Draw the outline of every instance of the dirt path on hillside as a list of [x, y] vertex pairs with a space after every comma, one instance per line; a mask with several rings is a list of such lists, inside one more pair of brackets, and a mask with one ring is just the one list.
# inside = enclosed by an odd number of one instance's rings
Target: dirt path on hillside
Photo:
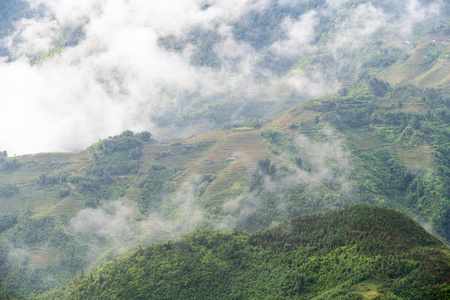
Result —
[[318, 118], [320, 119], [324, 118], [322, 117], [324, 116], [330, 113], [331, 112], [328, 112], [323, 114]]
[[89, 157], [91, 161], [87, 164], [82, 166], [77, 170], [72, 172], [72, 174], [76, 174], [80, 172], [89, 166], [94, 163], [92, 155], [92, 153], [89, 153]]

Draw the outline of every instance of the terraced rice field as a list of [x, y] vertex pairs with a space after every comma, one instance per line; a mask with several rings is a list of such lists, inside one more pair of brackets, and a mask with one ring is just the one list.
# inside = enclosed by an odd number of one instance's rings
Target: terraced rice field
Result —
[[364, 130], [346, 130], [344, 133], [355, 146], [362, 150], [367, 150], [380, 147], [381, 143], [376, 136], [372, 134], [371, 130], [366, 130], [362, 129]]
[[[132, 218], [136, 220], [142, 220], [143, 230], [154, 232], [167, 232], [156, 223], [149, 222], [139, 213], [137, 202], [139, 194], [138, 187], [139, 182], [145, 177], [152, 163], [161, 163], [169, 168], [175, 167], [181, 171], [180, 175], [173, 180], [174, 190], [182, 190], [189, 186], [200, 176], [206, 174], [215, 175], [215, 179], [206, 189], [200, 200], [208, 206], [220, 205], [220, 201], [225, 201], [242, 193], [249, 185], [251, 174], [256, 167], [259, 159], [269, 157], [274, 162], [279, 160], [268, 152], [267, 146], [258, 129], [248, 131], [226, 131], [210, 133], [193, 138], [146, 144], [143, 149], [141, 158], [142, 164], [138, 174], [129, 176], [129, 181], [123, 201], [126, 208], [130, 210]], [[20, 191], [18, 199], [0, 199], [0, 211], [9, 211], [27, 208], [34, 209], [37, 216], [50, 216], [57, 217], [62, 215], [75, 216], [84, 206], [85, 200], [83, 196], [74, 185], [67, 185], [70, 189], [70, 195], [64, 198], [59, 197], [57, 187], [42, 187], [37, 184], [37, 180], [42, 173], [58, 172], [64, 170], [71, 174], [82, 172], [85, 167], [92, 163], [91, 149], [78, 153], [54, 153], [31, 155], [20, 157], [23, 166], [13, 174], [4, 175], [13, 178]]]
[[419, 76], [413, 81], [416, 83], [423, 86], [444, 85], [448, 85], [450, 82], [450, 59], [440, 59], [433, 68], [425, 72], [420, 76]]
[[126, 196], [126, 197], [123, 198], [123, 204], [130, 212], [131, 219], [132, 218], [136, 220], [141, 220], [145, 218], [139, 213], [139, 211], [137, 203], [137, 193], [128, 192]]
[[0, 180], [8, 183], [15, 184], [19, 189], [19, 194], [16, 198], [0, 199], [0, 211], [10, 211], [24, 209], [34, 209], [38, 215], [57, 215], [60, 213], [71, 215], [81, 207], [84, 202], [77, 196], [72, 197], [72, 195], [62, 200], [55, 191], [38, 186], [37, 181], [40, 175], [44, 173], [49, 174], [65, 170], [69, 173], [73, 173], [92, 162], [88, 150], [77, 153], [50, 153], [18, 156], [17, 158], [21, 163], [21, 167], [17, 170], [13, 172], [0, 172]]
[[[399, 61], [382, 71], [379, 77], [393, 84], [400, 84], [413, 83], [423, 87], [430, 86], [439, 86], [448, 85], [450, 82], [450, 60], [442, 57], [438, 59], [436, 63], [431, 68], [421, 65], [428, 50], [431, 46], [429, 45], [430, 41], [435, 40], [437, 37], [428, 36], [422, 40], [420, 45], [410, 53], [409, 57], [405, 62]], [[450, 44], [441, 41], [437, 41], [433, 44], [443, 53], [448, 53], [450, 50]]]
[[[224, 201], [241, 193], [250, 180], [251, 174], [256, 167], [259, 159], [269, 157], [274, 161], [276, 160], [268, 151], [266, 142], [262, 137], [259, 130], [251, 131], [230, 131], [210, 133], [188, 139], [169, 142], [162, 142], [147, 146], [142, 153], [146, 160], [161, 156], [157, 161], [167, 167], [175, 167], [182, 170], [181, 174], [171, 182], [176, 190], [180, 190], [196, 181], [202, 175], [207, 174], [216, 175], [215, 179], [208, 187], [200, 199], [206, 206], [215, 205], [220, 205], [219, 200]], [[130, 197], [129, 203], [133, 197]]]
[[166, 235], [171, 233], [170, 229], [164, 227], [164, 224], [162, 224], [157, 221], [150, 218], [140, 222], [141, 229], [143, 234], [146, 235], [162, 234]]
[[67, 197], [62, 200], [49, 211], [46, 215], [53, 216], [61, 216], [59, 215], [73, 216], [77, 214], [77, 212], [81, 210], [84, 205], [85, 201], [83, 197], [79, 194], [75, 192], [69, 197]]
[[[217, 177], [207, 188], [201, 199], [207, 206], [220, 200], [225, 201], [228, 199], [233, 198], [242, 193], [243, 187], [249, 185], [251, 174], [257, 166], [257, 162], [262, 158], [270, 157], [275, 160], [268, 151], [266, 143], [258, 131], [231, 133], [227, 137], [218, 142], [207, 158], [209, 160], [222, 163], [222, 170], [217, 173]], [[226, 158], [235, 158], [235, 161], [231, 163], [225, 163]]]
[[27, 185], [19, 187], [20, 194], [16, 197], [8, 198], [4, 198], [0, 199], [0, 210], [1, 212], [21, 210], [25, 209], [29, 209], [36, 210], [37, 213], [46, 212], [49, 210], [61, 200], [59, 197], [54, 197], [51, 192], [47, 192], [46, 190], [38, 189], [37, 188], [35, 183]]
[[57, 250], [54, 248], [49, 248], [45, 249], [34, 249], [28, 250], [26, 251], [29, 258], [28, 266], [31, 267], [43, 267], [51, 265], [56, 264], [58, 259], [57, 254]]
[[398, 154], [399, 158], [404, 162], [406, 167], [410, 169], [426, 168], [430, 168], [434, 167], [433, 156], [433, 151], [431, 146], [421, 146], [416, 148], [410, 149], [398, 149]]
[[403, 106], [405, 107], [401, 110], [403, 111], [412, 112], [418, 113], [419, 112], [423, 114], [426, 114], [427, 110], [424, 103], [420, 103], [416, 102], [414, 103], [410, 103]]
[[278, 130], [287, 128], [291, 124], [299, 123], [302, 121], [308, 121], [313, 119], [319, 114], [316, 112], [311, 110], [307, 110], [301, 104], [294, 107], [285, 113], [281, 114], [274, 119], [272, 121], [268, 126]]

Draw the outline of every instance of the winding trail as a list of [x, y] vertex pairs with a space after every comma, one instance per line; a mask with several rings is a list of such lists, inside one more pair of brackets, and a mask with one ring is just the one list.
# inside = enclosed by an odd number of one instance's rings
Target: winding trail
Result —
[[84, 169], [88, 167], [89, 166], [94, 163], [91, 151], [89, 154], [89, 157], [91, 161], [87, 164], [82, 166], [77, 170], [72, 172], [72, 174], [76, 174], [80, 172]]
[[327, 112], [323, 114], [319, 117], [320, 121], [323, 117], [324, 116], [330, 113], [331, 112]]

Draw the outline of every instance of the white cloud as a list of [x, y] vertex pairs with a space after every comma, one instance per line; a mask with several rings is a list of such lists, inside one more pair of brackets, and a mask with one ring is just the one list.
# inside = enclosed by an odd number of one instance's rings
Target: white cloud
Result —
[[130, 239], [133, 232], [131, 214], [127, 208], [118, 202], [102, 202], [98, 208], [89, 208], [81, 210], [76, 217], [72, 218], [70, 223], [70, 227], [75, 233], [87, 235], [90, 242], [94, 244], [107, 242], [112, 245], [118, 246], [122, 246], [126, 241]]
[[339, 26], [338, 31], [339, 32], [335, 40], [334, 45], [336, 47], [354, 47], [360, 44], [380, 29], [384, 25], [387, 23], [387, 17], [385, 13], [382, 9], [374, 7], [371, 3], [359, 5], [348, 14], [348, 18], [343, 21]]
[[328, 5], [328, 6], [334, 9], [340, 8], [341, 7], [349, 1], [347, 0], [328, 0], [326, 1]]
[[293, 20], [289, 17], [285, 18], [281, 26], [286, 33], [288, 39], [281, 40], [275, 43], [270, 48], [279, 55], [288, 56], [296, 56], [301, 54], [307, 51], [311, 50], [312, 46], [311, 44], [315, 37], [315, 33], [314, 31], [315, 27], [318, 23], [317, 12], [313, 10], [308, 12], [303, 15], [297, 20]]
[[[38, 20], [36, 19], [22, 19], [15, 24], [17, 29], [14, 34], [4, 39], [5, 45], [17, 56], [42, 52], [50, 49], [53, 42], [58, 36], [58, 26], [56, 21], [46, 18]], [[22, 42], [17, 42], [18, 40]]]
[[293, 88], [303, 96], [310, 97], [316, 97], [324, 94], [335, 89], [338, 85], [338, 81], [326, 78], [321, 70], [316, 70], [312, 67], [307, 75], [304, 71], [298, 70], [292, 71], [286, 76], [282, 79], [283, 83]]
[[[196, 88], [200, 82], [202, 74], [189, 65], [189, 61], [185, 57], [163, 51], [158, 45], [158, 29], [164, 28], [164, 23], [159, 23], [146, 15], [149, 10], [147, 2], [111, 1], [88, 2], [52, 2], [46, 3], [54, 6], [55, 20], [22, 20], [17, 24], [18, 28], [14, 36], [9, 39], [10, 50], [17, 56], [49, 50], [53, 41], [57, 39], [56, 33], [68, 25], [79, 25], [86, 21], [76, 20], [90, 20], [83, 28], [86, 37], [77, 46], [66, 49], [59, 57], [44, 61], [40, 65], [30, 66], [23, 58], [11, 63], [4, 62], [0, 63], [0, 72], [3, 108], [0, 114], [1, 147], [12, 153], [23, 153], [58, 150], [69, 151], [85, 147], [99, 138], [118, 133], [126, 128], [137, 130], [149, 129], [150, 125], [148, 119], [149, 113], [154, 107], [159, 106], [157, 94], [160, 88], [166, 85], [174, 85], [182, 89]], [[165, 17], [160, 19], [169, 19], [175, 22], [176, 18]], [[19, 44], [11, 42], [19, 37]]]
[[[248, 43], [235, 39], [232, 24], [251, 11], [265, 11], [272, 1], [266, 0], [217, 0], [208, 2], [201, 0], [146, 1], [142, 0], [82, 0], [76, 1], [28, 0], [32, 7], [47, 7], [42, 18], [17, 21], [15, 33], [3, 40], [16, 60], [10, 62], [0, 61], [0, 85], [2, 104], [0, 115], [0, 149], [19, 154], [46, 151], [69, 151], [82, 149], [100, 138], [116, 134], [124, 129], [139, 130], [156, 130], [149, 120], [151, 114], [167, 111], [177, 112], [186, 100], [184, 94], [224, 93], [253, 86], [257, 83], [274, 77], [270, 70], [260, 67], [263, 56]], [[315, 28], [323, 11], [310, 11], [297, 19], [287, 17], [280, 25], [286, 34], [286, 39], [275, 41], [264, 50], [279, 59], [296, 57], [311, 51], [315, 33]], [[194, 27], [215, 31], [221, 36], [213, 48], [221, 62], [221, 68], [195, 67], [190, 64], [190, 57], [197, 50], [193, 44], [188, 44], [182, 52], [168, 51], [159, 45], [159, 37], [170, 35], [181, 38]], [[363, 4], [354, 9], [338, 29], [340, 33], [329, 48], [335, 51], [340, 47], [354, 46], [378, 30], [387, 20], [382, 10], [369, 4]], [[293, 72], [282, 84], [288, 83], [304, 94], [319, 95], [325, 90], [320, 70], [312, 70], [305, 73]], [[34, 66], [28, 64], [24, 56], [53, 50], [63, 38], [63, 33], [77, 28], [83, 33], [77, 45], [64, 48], [63, 52]], [[431, 6], [424, 12], [415, 0], [411, 0], [410, 10], [414, 20], [419, 20], [436, 9]], [[342, 1], [329, 1], [329, 6], [338, 8]], [[160, 91], [172, 90], [170, 97]], [[207, 3], [211, 4], [206, 10], [201, 7]], [[284, 0], [282, 4], [291, 5], [291, 1]]]
[[427, 5], [421, 5], [418, 0], [411, 0], [406, 3], [406, 7], [405, 16], [401, 21], [399, 28], [399, 32], [405, 39], [411, 37], [413, 26], [415, 23], [420, 22], [424, 20], [431, 15], [438, 15], [440, 12], [443, 4], [441, 0], [433, 2]]
[[[204, 68], [197, 68], [190, 65], [189, 46], [183, 53], [167, 52], [158, 45], [159, 36], [170, 35], [181, 36], [194, 26], [210, 29], [235, 21], [251, 10], [264, 10], [269, 1], [216, 0], [207, 10], [201, 9], [200, 1], [192, 0], [159, 1], [125, 0], [89, 0], [74, 1], [30, 0], [30, 5], [36, 7], [44, 5], [47, 10], [43, 19], [22, 20], [16, 23], [16, 32], [4, 41], [17, 61], [0, 63], [0, 72], [3, 108], [0, 114], [0, 148], [19, 154], [55, 150], [69, 151], [81, 149], [100, 138], [117, 133], [125, 129], [140, 130], [153, 129], [148, 116], [156, 109], [165, 108], [166, 104], [160, 97], [161, 88], [170, 87], [176, 91], [192, 91], [217, 89], [224, 85], [226, 89], [232, 89], [236, 85], [244, 86], [243, 81], [237, 79], [241, 71], [250, 74], [254, 52], [251, 47], [235, 42], [230, 33], [223, 42], [219, 52], [222, 59], [240, 60], [237, 70], [227, 65], [219, 72]], [[66, 48], [60, 55], [31, 67], [22, 56], [33, 55], [52, 50], [55, 41], [60, 40], [64, 29], [81, 27], [84, 35], [76, 46]], [[177, 105], [176, 94], [171, 105]]]
[[283, 5], [289, 6], [293, 6], [297, 5], [301, 3], [309, 3], [309, 0], [278, 0], [278, 4]]

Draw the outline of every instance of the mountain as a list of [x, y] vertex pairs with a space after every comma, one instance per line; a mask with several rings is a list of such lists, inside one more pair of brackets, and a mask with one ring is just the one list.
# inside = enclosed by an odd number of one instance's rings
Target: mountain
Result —
[[[217, 129], [227, 122], [251, 118], [267, 118], [311, 97], [322, 96], [336, 91], [340, 85], [346, 85], [366, 76], [376, 76], [393, 84], [412, 84], [422, 87], [448, 87], [450, 83], [449, 71], [450, 29], [449, 18], [450, 10], [448, 2], [437, 9], [433, 1], [345, 1], [335, 6], [328, 1], [311, 1], [307, 3], [292, 1], [268, 1], [268, 7], [260, 12], [251, 11], [231, 26], [238, 42], [248, 43], [255, 47], [257, 64], [253, 68], [251, 74], [241, 75], [244, 83], [250, 76], [252, 85], [236, 90], [220, 88], [197, 95], [181, 109], [158, 116], [154, 115], [153, 120], [159, 127], [157, 135], [166, 138], [184, 137]], [[204, 35], [197, 29], [192, 37], [202, 54], [194, 54], [196, 64], [204, 65], [220, 51], [209, 44], [221, 45], [223, 38], [217, 30]], [[170, 45], [169, 41], [179, 47], [180, 41], [162, 38], [162, 44], [171, 49], [181, 49]], [[218, 67], [228, 64], [217, 58]], [[414, 7], [424, 5], [417, 12]], [[296, 32], [302, 32], [298, 37]]]
[[240, 231], [224, 232], [210, 230], [194, 232], [176, 239], [142, 248], [97, 267], [90, 272], [77, 277], [68, 286], [32, 299], [167, 299], [220, 298], [225, 299], [246, 298], [345, 299], [445, 299], [449, 297], [450, 253], [448, 247], [427, 232], [418, 224], [403, 214], [393, 210], [358, 205], [328, 212], [324, 214], [303, 216], [264, 231], [251, 234]]
[[383, 80], [368, 78], [341, 89], [338, 95], [304, 102], [266, 121], [250, 119], [227, 125], [228, 129], [181, 140], [155, 141], [149, 132], [135, 133], [128, 131], [101, 141], [79, 153], [52, 153], [3, 158], [1, 175], [2, 249], [5, 259], [2, 263], [3, 291], [17, 291], [17, 295], [43, 291], [67, 282], [82, 270], [113, 258], [138, 246], [160, 241], [195, 230], [211, 228], [229, 230], [234, 229], [252, 231], [262, 230], [296, 216], [324, 211], [330, 208], [359, 203], [396, 208], [411, 215], [448, 244], [450, 214], [448, 188], [449, 175], [448, 148], [449, 121], [447, 111], [450, 103], [445, 89], [422, 88], [411, 86], [392, 87]]
[[[233, 8], [224, 1], [185, 1], [187, 6], [171, 7], [164, 20], [147, 17], [155, 12], [139, 2], [120, 1], [60, 3], [49, 1], [26, 2], [13, 0], [0, 2], [2, 91], [0, 162], [0, 297], [24, 297], [64, 286], [77, 276], [113, 259], [126, 260], [137, 247], [172, 240], [153, 247], [162, 251], [183, 234], [195, 235], [225, 240], [219, 251], [228, 251], [227, 241], [241, 242], [267, 235], [290, 219], [356, 204], [395, 209], [410, 216], [445, 244], [450, 244], [450, 93], [450, 22], [450, 6], [448, 2], [419, 0], [327, 1], [245, 1]], [[376, 244], [364, 244], [362, 253], [352, 243], [354, 236], [342, 235], [349, 248], [338, 250], [353, 259], [350, 270], [367, 261], [363, 274], [376, 270], [376, 277], [347, 274], [354, 284], [324, 277], [339, 286], [333, 292], [330, 285], [310, 281], [311, 288], [304, 297], [334, 297], [343, 290], [359, 293], [365, 289], [389, 297], [421, 297], [399, 293], [401, 283], [388, 280], [375, 265], [377, 252], [383, 257], [392, 252], [403, 260], [400, 251]], [[434, 284], [448, 282], [435, 265], [428, 273], [436, 282], [406, 276], [405, 269], [419, 275], [422, 269], [413, 269], [424, 259], [406, 254], [412, 264], [395, 261], [388, 271], [413, 284], [418, 295], [431, 298], [448, 288]], [[66, 150], [89, 146], [83, 151], [14, 155], [7, 146], [61, 146], [62, 140]], [[319, 239], [313, 248], [300, 251], [309, 257], [327, 255], [342, 245]], [[358, 207], [340, 211], [367, 216], [367, 211], [398, 215], [392, 210]], [[405, 244], [393, 223], [386, 223], [387, 241]], [[424, 256], [434, 252], [446, 262], [446, 247], [434, 239]], [[280, 284], [266, 271], [267, 278], [255, 278], [255, 286]], [[171, 17], [183, 8], [189, 8], [196, 20]], [[305, 281], [296, 277], [280, 290], [296, 293], [290, 283]], [[262, 256], [282, 261], [275, 250], [266, 254]], [[89, 283], [82, 275], [74, 284]], [[372, 256], [359, 260], [370, 249]], [[227, 277], [230, 284], [239, 280]], [[110, 26], [115, 30], [98, 30]]]
[[179, 140], [155, 141], [149, 132], [135, 133], [128, 131], [101, 141], [79, 153], [51, 153], [2, 158], [0, 175], [2, 196], [1, 202], [2, 218], [1, 249], [4, 259], [1, 264], [3, 291], [15, 291], [16, 295], [40, 292], [65, 283], [82, 270], [113, 258], [136, 247], [160, 241], [198, 229], [234, 229], [252, 231], [262, 230], [300, 215], [315, 213], [342, 206], [359, 203], [396, 208], [414, 217], [448, 244], [450, 214], [448, 188], [449, 177], [448, 146], [449, 119], [447, 111], [450, 103], [446, 90], [408, 86], [392, 87], [384, 81], [368, 77], [351, 86], [343, 87], [336, 96], [311, 100], [298, 105], [266, 121], [251, 119], [228, 124], [225, 130]]
[[[2, 111], [0, 128], [9, 128], [3, 132], [2, 149], [18, 154], [84, 149], [99, 139], [116, 134], [127, 129], [135, 131], [150, 130], [158, 140], [188, 137], [218, 130], [225, 124], [251, 118], [266, 119], [305, 100], [335, 93], [339, 87], [356, 81], [370, 74], [397, 84], [413, 83], [423, 87], [448, 86], [448, 46], [450, 8], [446, 0], [358, 0], [340, 1], [248, 0], [235, 5], [220, 0], [206, 1], [189, 0], [179, 5], [159, 4], [154, 8], [139, 2], [116, 1], [63, 3], [45, 0], [37, 1], [7, 0], [0, 4], [2, 28], [0, 35], [2, 77], [5, 88], [3, 99], [9, 106]], [[21, 143], [19, 136], [32, 143]], [[48, 119], [60, 126], [50, 126]], [[17, 82], [28, 87], [23, 91]]]

